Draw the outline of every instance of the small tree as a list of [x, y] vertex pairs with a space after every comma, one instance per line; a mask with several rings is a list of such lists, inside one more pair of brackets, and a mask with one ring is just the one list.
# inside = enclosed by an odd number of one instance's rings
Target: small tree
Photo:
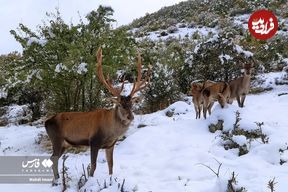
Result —
[[116, 70], [126, 64], [132, 63], [135, 54], [134, 41], [131, 37], [129, 37], [126, 31], [121, 29], [114, 30], [111, 28], [113, 9], [110, 7], [99, 6], [98, 10], [90, 12], [86, 17], [87, 23], [80, 18], [80, 24], [75, 25], [71, 24], [66, 24], [62, 18], [59, 11], [47, 15], [49, 19], [42, 25], [38, 27], [38, 32], [34, 32], [23, 24], [19, 24], [19, 33], [11, 29], [11, 33], [22, 46], [24, 51], [21, 59], [15, 64], [14, 69], [16, 78], [15, 83], [21, 83], [29, 86], [36, 90], [41, 90], [45, 104], [49, 111], [79, 111], [90, 110], [96, 107], [103, 106], [102, 97], [107, 93], [102, 91], [102, 86], [98, 82], [95, 69], [96, 62], [96, 51], [101, 45], [104, 51], [103, 66], [105, 73], [115, 74]]

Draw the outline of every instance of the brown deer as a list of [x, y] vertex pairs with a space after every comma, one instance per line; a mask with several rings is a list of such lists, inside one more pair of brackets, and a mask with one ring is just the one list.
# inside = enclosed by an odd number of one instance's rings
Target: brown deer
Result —
[[243, 106], [244, 108], [244, 103], [246, 96], [249, 92], [250, 88], [250, 84], [251, 74], [253, 67], [253, 63], [251, 64], [243, 64], [244, 71], [244, 75], [243, 76], [229, 82], [229, 84], [231, 92], [230, 97], [228, 101], [229, 104], [232, 104], [234, 99], [236, 99], [238, 103], [238, 106], [242, 108]]
[[[203, 83], [197, 82], [193, 82], [191, 85], [190, 95], [193, 97], [192, 100], [196, 114], [196, 119], [199, 118], [200, 120], [201, 116], [201, 112], [203, 103], [203, 98], [202, 91], [203, 89], [212, 85], [216, 83], [215, 82], [208, 80]], [[211, 114], [211, 110], [208, 110], [209, 114]]]
[[213, 85], [210, 86], [203, 89], [202, 93], [204, 102], [203, 105], [203, 114], [205, 119], [206, 119], [207, 109], [209, 112], [210, 115], [211, 113], [211, 109], [214, 104], [215, 100], [216, 102], [217, 100], [223, 109], [225, 105], [230, 97], [230, 88], [228, 83], [224, 82], [218, 82]]
[[[48, 135], [52, 143], [53, 149], [53, 153], [51, 157], [53, 164], [54, 179], [53, 184], [57, 184], [59, 178], [58, 167], [58, 160], [63, 153], [67, 144], [76, 146], [83, 145], [90, 146], [91, 156], [91, 163], [90, 176], [93, 176], [96, 168], [96, 162], [99, 149], [105, 149], [109, 172], [110, 176], [113, 172], [113, 154], [114, 146], [117, 141], [118, 137], [125, 133], [134, 118], [132, 111], [132, 104], [139, 98], [133, 97], [135, 93], [145, 88], [149, 83], [150, 79], [150, 75], [148, 75], [142, 81], [141, 68], [141, 58], [138, 52], [137, 69], [138, 73], [136, 83], [135, 81], [131, 93], [127, 96], [122, 96], [120, 95], [124, 87], [124, 82], [123, 82], [120, 90], [112, 87], [111, 81], [105, 80], [102, 69], [102, 50], [100, 47], [97, 53], [97, 74], [99, 79], [115, 98], [112, 99], [115, 104], [115, 107], [111, 109], [99, 109], [89, 112], [65, 112], [57, 114], [45, 122], [45, 127]], [[148, 70], [150, 74], [150, 67]]]

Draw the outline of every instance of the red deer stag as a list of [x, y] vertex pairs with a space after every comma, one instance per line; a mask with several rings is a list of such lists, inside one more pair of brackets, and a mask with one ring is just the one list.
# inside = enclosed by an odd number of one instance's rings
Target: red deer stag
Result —
[[229, 82], [231, 93], [228, 103], [231, 104], [233, 103], [233, 99], [237, 98], [236, 99], [240, 108], [244, 107], [244, 103], [246, 96], [249, 92], [250, 88], [250, 84], [251, 74], [253, 68], [253, 64], [244, 64], [243, 66], [244, 70], [244, 74], [243, 76]]
[[[138, 52], [137, 69], [138, 73], [136, 83], [135, 81], [131, 92], [129, 96], [122, 96], [120, 95], [124, 87], [124, 81], [120, 90], [113, 87], [110, 81], [105, 80], [102, 69], [102, 50], [100, 47], [97, 53], [97, 74], [99, 79], [105, 86], [113, 96], [116, 97], [111, 100], [115, 103], [115, 107], [111, 109], [99, 109], [89, 112], [65, 112], [57, 114], [45, 122], [45, 127], [48, 135], [52, 143], [53, 149], [53, 153], [51, 157], [53, 164], [54, 179], [53, 184], [57, 184], [59, 178], [58, 167], [58, 160], [63, 153], [67, 144], [74, 145], [74, 146], [83, 145], [90, 146], [91, 154], [91, 165], [90, 176], [93, 176], [96, 168], [96, 162], [99, 149], [105, 149], [109, 172], [110, 176], [113, 172], [113, 149], [118, 137], [125, 133], [134, 118], [132, 111], [132, 104], [139, 98], [133, 97], [135, 93], [145, 88], [149, 84], [150, 78], [148, 74], [143, 81], [142, 79], [141, 68], [142, 67], [140, 54]], [[150, 75], [150, 67], [148, 70]]]
[[215, 101], [219, 100], [218, 101], [222, 108], [224, 108], [225, 104], [227, 103], [230, 96], [230, 88], [228, 83], [224, 82], [218, 82], [204, 89], [203, 89], [202, 93], [204, 101], [203, 106], [203, 113], [205, 120], [206, 118], [207, 110], [211, 113], [211, 109]]
[[[196, 119], [201, 117], [201, 113], [203, 102], [203, 98], [202, 91], [203, 89], [212, 85], [216, 83], [208, 80], [203, 83], [197, 82], [193, 82], [191, 85], [190, 95], [194, 98], [192, 98], [192, 102], [193, 102], [196, 114]], [[211, 114], [211, 110], [208, 110], [209, 114]]]

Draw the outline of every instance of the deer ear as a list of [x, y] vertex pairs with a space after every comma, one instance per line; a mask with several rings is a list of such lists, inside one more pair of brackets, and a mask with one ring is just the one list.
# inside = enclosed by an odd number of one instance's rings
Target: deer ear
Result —
[[134, 97], [131, 99], [132, 103], [140, 103], [143, 99], [143, 97]]
[[192, 83], [192, 90], [191, 88], [192, 92], [194, 90], [198, 90], [199, 86], [197, 83]]

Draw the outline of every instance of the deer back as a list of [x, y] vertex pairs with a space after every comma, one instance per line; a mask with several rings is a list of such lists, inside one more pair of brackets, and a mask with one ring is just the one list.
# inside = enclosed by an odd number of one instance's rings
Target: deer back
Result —
[[223, 82], [218, 82], [210, 86], [203, 89], [202, 94], [204, 97], [205, 98], [217, 99], [218, 97], [218, 93], [222, 93], [226, 90], [227, 86], [227, 83]]

